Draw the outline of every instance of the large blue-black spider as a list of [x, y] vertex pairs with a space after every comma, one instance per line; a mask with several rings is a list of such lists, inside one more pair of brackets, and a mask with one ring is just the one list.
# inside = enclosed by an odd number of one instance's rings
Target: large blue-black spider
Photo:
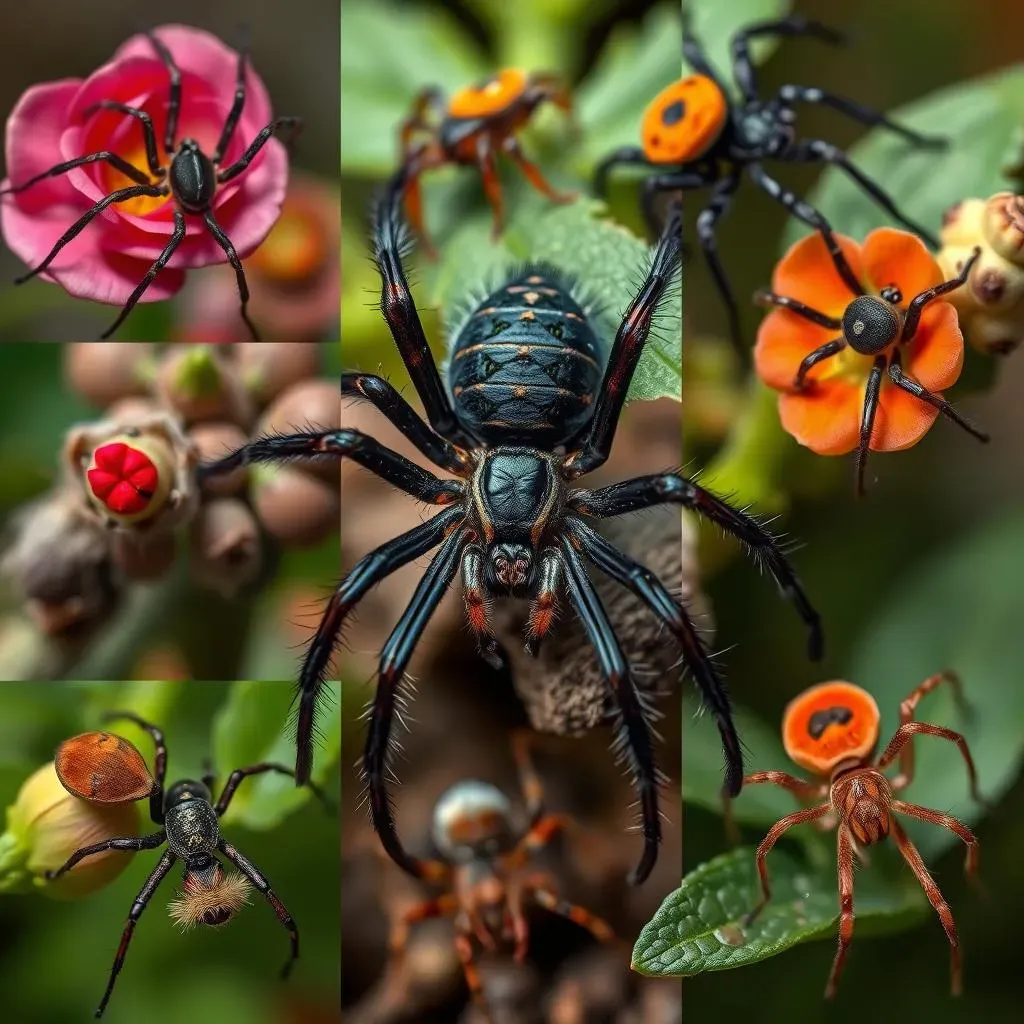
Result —
[[557, 598], [565, 591], [593, 645], [618, 710], [618, 736], [635, 776], [642, 816], [644, 853], [631, 879], [642, 882], [655, 863], [660, 835], [657, 771], [645, 709], [613, 628], [588, 576], [587, 561], [639, 596], [679, 643], [723, 738], [727, 792], [738, 792], [744, 770], [728, 697], [689, 614], [654, 574], [603, 539], [590, 523], [671, 502], [701, 513], [754, 549], [807, 623], [815, 656], [822, 648], [819, 621], [778, 543], [757, 522], [678, 473], [662, 473], [588, 491], [575, 483], [607, 461], [628, 389], [655, 317], [678, 272], [681, 253], [681, 207], [673, 208], [640, 288], [628, 306], [608, 353], [584, 307], [573, 296], [573, 282], [550, 265], [527, 265], [473, 309], [453, 340], [447, 388], [434, 362], [401, 262], [409, 236], [400, 213], [401, 173], [374, 210], [374, 251], [382, 282], [381, 309], [426, 412], [426, 424], [390, 383], [375, 375], [347, 371], [341, 378], [342, 395], [371, 402], [432, 462], [457, 479], [436, 477], [357, 430], [347, 429], [260, 438], [203, 469], [203, 474], [228, 472], [242, 464], [300, 457], [350, 458], [418, 500], [443, 507], [437, 515], [365, 556], [340, 582], [306, 653], [299, 681], [297, 780], [309, 778], [315, 705], [346, 616], [375, 584], [428, 551], [437, 548], [404, 614], [383, 647], [363, 758], [373, 824], [387, 853], [416, 878], [430, 874], [426, 863], [406, 852], [398, 838], [386, 787], [387, 764], [399, 690], [411, 655], [433, 611], [461, 570], [467, 615], [486, 661], [500, 666], [500, 648], [488, 625], [488, 606], [494, 598], [524, 598], [531, 602], [525, 645], [533, 654], [552, 625]]
[[614, 150], [597, 166], [594, 191], [604, 196], [612, 169], [620, 165], [638, 165], [651, 170], [642, 185], [642, 205], [649, 223], [655, 224], [655, 198], [659, 193], [711, 188], [710, 201], [697, 218], [696, 227], [701, 249], [728, 314], [730, 337], [737, 349], [744, 352], [736, 298], [717, 251], [716, 226], [728, 210], [744, 174], [794, 216], [821, 233], [839, 274], [854, 292], [859, 286], [824, 215], [785, 187], [766, 171], [764, 161], [835, 164], [894, 218], [938, 249], [938, 239], [904, 215], [883, 188], [855, 165], [841, 149], [821, 139], [797, 140], [795, 102], [828, 106], [868, 126], [882, 126], [921, 148], [941, 149], [949, 140], [920, 134], [855, 101], [811, 87], [784, 84], [769, 100], [758, 95], [756, 74], [749, 50], [751, 41], [768, 37], [812, 37], [835, 45], [845, 41], [840, 34], [818, 22], [796, 15], [750, 24], [732, 38], [732, 71], [740, 97], [732, 101], [726, 84], [711, 65], [691, 27], [691, 18], [684, 4], [683, 55], [695, 73], [672, 84], [654, 99], [644, 117], [641, 147], [629, 146]]

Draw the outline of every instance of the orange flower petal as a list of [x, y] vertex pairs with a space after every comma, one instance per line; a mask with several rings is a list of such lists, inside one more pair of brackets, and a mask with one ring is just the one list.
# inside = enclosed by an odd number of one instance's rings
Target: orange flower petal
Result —
[[[801, 361], [812, 351], [841, 333], [823, 328], [785, 309], [774, 309], [762, 322], [758, 330], [754, 356], [756, 372], [764, 383], [779, 391], [791, 391]], [[812, 381], [826, 369], [826, 361], [817, 365], [810, 373], [808, 379]]]
[[897, 451], [912, 447], [925, 435], [938, 416], [938, 410], [895, 386], [886, 379], [883, 384], [869, 448], [873, 451]]
[[[772, 287], [775, 292], [795, 299], [830, 316], [840, 317], [853, 297], [837, 271], [820, 234], [816, 232], [794, 243], [777, 265], [772, 278]], [[835, 235], [840, 247], [858, 280], [863, 280], [860, 246], [853, 240], [841, 235]]]
[[857, 445], [863, 390], [842, 379], [836, 379], [816, 384], [806, 392], [779, 395], [779, 411], [782, 425], [799, 443], [822, 455], [841, 455], [850, 452]]
[[877, 294], [885, 287], [895, 285], [902, 291], [904, 306], [919, 293], [940, 284], [944, 279], [941, 269], [924, 244], [918, 237], [906, 231], [889, 228], [880, 228], [871, 232], [865, 240], [863, 248], [863, 270], [872, 290]]
[[926, 306], [914, 338], [904, 351], [903, 370], [930, 391], [938, 391], [951, 387], [960, 377], [964, 356], [964, 342], [955, 307], [949, 302], [939, 301]]

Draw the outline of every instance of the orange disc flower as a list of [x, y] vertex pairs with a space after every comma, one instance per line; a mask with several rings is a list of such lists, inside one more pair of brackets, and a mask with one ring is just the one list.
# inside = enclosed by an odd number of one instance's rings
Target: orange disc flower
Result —
[[[869, 233], [862, 247], [848, 237], [836, 236], [842, 254], [830, 254], [821, 235], [815, 233], [794, 244], [775, 268], [772, 291], [759, 293], [757, 302], [775, 307], [759, 328], [754, 361], [761, 380], [780, 392], [779, 406], [782, 425], [800, 443], [822, 455], [842, 455], [858, 449], [857, 493], [862, 493], [866, 451], [898, 451], [915, 445], [942, 412], [983, 442], [989, 438], [961, 417], [940, 393], [959, 379], [965, 346], [954, 306], [939, 298], [963, 285], [977, 254], [966, 261], [957, 277], [948, 282], [921, 240], [906, 231], [884, 228]], [[853, 280], [860, 283], [859, 294], [850, 287]]]

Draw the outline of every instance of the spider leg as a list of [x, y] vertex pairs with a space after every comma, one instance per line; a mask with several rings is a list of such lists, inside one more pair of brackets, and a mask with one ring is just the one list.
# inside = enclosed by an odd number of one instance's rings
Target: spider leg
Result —
[[869, 450], [878, 406], [883, 374], [886, 368], [887, 358], [884, 353], [875, 358], [866, 386], [858, 445], [855, 458], [856, 493], [859, 498], [865, 494], [865, 473], [867, 454]]
[[749, 926], [762, 911], [771, 898], [771, 888], [765, 859], [783, 834], [793, 827], [825, 816], [831, 809], [831, 803], [825, 803], [814, 807], [802, 809], [785, 816], [773, 825], [757, 848], [755, 858], [761, 889], [761, 896], [757, 904], [743, 919], [744, 926]]
[[785, 309], [807, 320], [825, 328], [836, 330], [841, 329], [841, 319], [829, 316], [793, 298], [775, 293], [769, 289], [760, 289], [753, 295], [753, 300], [756, 305], [767, 307], [771, 306]]
[[403, 158], [404, 162], [392, 181], [392, 187], [400, 189], [404, 210], [414, 234], [419, 240], [427, 256], [432, 260], [437, 258], [437, 251], [427, 231], [424, 219], [422, 193], [420, 178], [425, 171], [441, 166], [448, 162], [447, 156], [441, 145], [434, 140], [428, 140]]
[[693, 623], [684, 607], [674, 599], [655, 574], [617, 549], [581, 519], [575, 516], [567, 516], [565, 523], [570, 535], [579, 542], [581, 551], [603, 572], [636, 595], [672, 633], [682, 648], [685, 660], [696, 680], [704, 706], [710, 710], [720, 734], [725, 760], [724, 792], [732, 797], [740, 792], [743, 775], [743, 752], [733, 719], [729, 696]]
[[492, 236], [496, 241], [501, 235], [504, 219], [504, 200], [493, 147], [489, 135], [481, 133], [477, 140], [476, 151], [476, 159], [481, 175], [485, 193], [493, 212]]
[[599, 942], [610, 942], [616, 938], [615, 932], [607, 922], [580, 905], [572, 903], [560, 897], [553, 889], [546, 886], [529, 886], [528, 893], [535, 903], [552, 913], [565, 918], [585, 929]]
[[45, 872], [45, 876], [48, 881], [54, 881], [70, 870], [82, 860], [90, 856], [110, 850], [116, 850], [126, 852], [138, 852], [142, 850], [155, 849], [162, 845], [166, 840], [166, 832], [162, 829], [158, 832], [142, 837], [120, 837], [114, 838], [76, 850], [60, 868]]
[[688, 3], [682, 3], [682, 27], [683, 31], [682, 40], [684, 61], [696, 72], [709, 78], [717, 84], [722, 91], [727, 91], [725, 85], [707, 58], [701, 43], [693, 33], [692, 20], [692, 12]]
[[169, 157], [175, 150], [175, 142], [181, 103], [181, 74], [166, 44], [151, 31], [145, 33], [149, 39], [158, 57], [164, 65], [167, 71], [169, 79], [169, 97], [168, 101], [164, 143], [165, 152]]
[[648, 877], [656, 862], [661, 836], [661, 824], [658, 803], [658, 775], [654, 756], [651, 731], [642, 702], [631, 677], [628, 665], [607, 615], [589, 578], [582, 560], [568, 537], [563, 537], [561, 544], [569, 596], [594, 647], [599, 664], [617, 704], [619, 716], [617, 741], [628, 759], [639, 798], [644, 849], [640, 860], [628, 879], [629, 883], [638, 885]]
[[976, 769], [967, 743], [962, 734], [946, 728], [922, 722], [912, 721], [905, 721], [897, 730], [886, 749], [877, 762], [879, 770], [891, 764], [902, 751], [899, 775], [892, 780], [893, 789], [904, 789], [914, 778], [913, 738], [917, 735], [930, 735], [945, 739], [955, 744], [959, 750], [967, 767], [971, 798], [983, 806], [987, 806], [988, 802], [981, 796], [978, 786]]
[[533, 741], [530, 729], [517, 729], [512, 735], [511, 743], [521, 791], [527, 811], [531, 831], [544, 816], [544, 791], [542, 781], [533, 763], [531, 749]]
[[401, 618], [389, 637], [381, 653], [377, 687], [371, 704], [364, 756], [364, 770], [367, 781], [371, 820], [383, 847], [396, 864], [414, 877], [429, 880], [436, 874], [432, 863], [413, 856], [405, 851], [398, 837], [386, 784], [391, 731], [395, 713], [397, 692], [412, 653], [429, 619], [457, 574], [463, 549], [470, 540], [469, 532], [458, 527], [450, 533], [430, 562]]
[[148, 168], [154, 177], [163, 177], [165, 172], [160, 164], [154, 127], [150, 115], [144, 110], [115, 101], [104, 100], [92, 105], [83, 111], [83, 116], [87, 117], [99, 109], [117, 112], [133, 118], [139, 121], [142, 128]]
[[740, 183], [738, 172], [733, 170], [715, 184], [709, 204], [697, 217], [696, 227], [702, 253], [727, 312], [730, 338], [736, 351], [741, 354], [745, 354], [739, 317], [738, 305], [727, 274], [718, 255], [716, 232], [717, 224], [729, 208], [733, 196]]
[[290, 129], [286, 145], [291, 145], [301, 130], [303, 122], [301, 118], [295, 117], [281, 117], [274, 120], [263, 128], [259, 132], [239, 159], [227, 168], [219, 171], [217, 177], [218, 183], [223, 184], [233, 179], [245, 170], [270, 139], [281, 129], [285, 128]]
[[247, 49], [243, 46], [238, 52], [236, 86], [234, 99], [225, 122], [212, 159], [215, 166], [219, 166], [224, 155], [229, 146], [238, 122], [243, 111], [246, 99], [246, 74], [248, 59]]
[[468, 544], [462, 556], [462, 573], [464, 585], [464, 600], [468, 622], [477, 640], [478, 649], [482, 658], [494, 669], [502, 669], [504, 662], [498, 643], [489, 626], [489, 614], [486, 585], [484, 579], [484, 550], [477, 544]]
[[963, 841], [967, 849], [965, 863], [965, 874], [972, 879], [977, 874], [979, 858], [979, 843], [973, 832], [952, 816], [902, 800], [894, 800], [891, 806], [895, 811], [947, 829]]
[[233, 846], [222, 839], [218, 844], [218, 850], [233, 864], [237, 867], [246, 878], [267, 900], [279, 920], [289, 933], [290, 943], [290, 954], [280, 973], [282, 980], [287, 979], [299, 955], [299, 937], [297, 927], [293, 918], [274, 892], [268, 880], [257, 867]]
[[560, 191], [556, 189], [546, 180], [538, 167], [525, 156], [515, 136], [509, 135], [502, 145], [502, 151], [515, 162], [529, 183], [539, 192], [556, 203], [568, 203], [574, 201], [577, 195], [574, 191]]
[[157, 727], [131, 712], [116, 711], [104, 715], [102, 720], [105, 724], [121, 720], [130, 721], [149, 734], [153, 741], [155, 750], [154, 761], [154, 786], [149, 798], [151, 819], [155, 824], [163, 825], [164, 821], [163, 799], [167, 767], [167, 751], [163, 732]]
[[387, 191], [380, 197], [375, 208], [373, 238], [374, 258], [381, 277], [381, 311], [425, 410], [428, 422], [435, 432], [458, 444], [462, 439], [462, 432], [429, 347], [407, 280], [402, 261], [402, 251], [408, 237], [400, 212], [404, 176], [399, 174]]
[[105, 150], [93, 153], [58, 164], [20, 184], [0, 190], [0, 195], [16, 194], [26, 190], [42, 180], [61, 175], [75, 168], [98, 162], [105, 162], [140, 185], [151, 186], [152, 184], [148, 175], [125, 160], [114, 152]]
[[105, 991], [95, 1013], [96, 1018], [102, 1017], [110, 998], [118, 975], [122, 968], [135, 927], [151, 898], [178, 858], [168, 850], [164, 852], [160, 860], [149, 876], [133, 902], [115, 957]]
[[458, 930], [455, 936], [454, 944], [461, 963], [465, 979], [473, 1002], [485, 1021], [492, 1021], [488, 1008], [482, 982], [476, 964], [476, 959], [470, 935]]
[[656, 239], [660, 234], [661, 229], [655, 206], [657, 196], [661, 193], [672, 191], [684, 191], [698, 189], [712, 184], [714, 179], [707, 174], [696, 172], [667, 172], [651, 175], [643, 180], [641, 195], [641, 208], [646, 222], [652, 234]]
[[143, 278], [130, 295], [118, 316], [100, 337], [104, 339], [109, 338], [125, 320], [161, 270], [166, 266], [186, 235], [186, 225], [184, 215], [176, 207], [173, 212], [174, 218], [174, 228], [168, 243], [147, 271]]
[[564, 465], [570, 478], [579, 477], [602, 465], [609, 457], [620, 415], [630, 384], [648, 338], [653, 321], [662, 302], [667, 298], [671, 281], [679, 270], [681, 259], [681, 203], [673, 206], [653, 256], [650, 268], [642, 285], [626, 310], [615, 337], [587, 432], [578, 450], [567, 458]]
[[432, 86], [422, 89], [415, 98], [410, 114], [401, 124], [399, 134], [399, 143], [402, 162], [409, 154], [411, 141], [415, 132], [419, 130], [430, 131], [430, 126], [426, 118], [429, 113], [442, 113], [444, 105], [444, 96], [440, 88]]
[[938, 249], [940, 244], [936, 236], [905, 215], [882, 187], [854, 164], [841, 149], [822, 140], [808, 140], [795, 144], [782, 158], [787, 161], [804, 162], [824, 162], [838, 167], [854, 181], [863, 191], [869, 195], [893, 218], [924, 239], [932, 249]]
[[355, 372], [343, 372], [341, 379], [341, 397], [353, 397], [366, 400], [385, 416], [420, 452], [436, 465], [462, 477], [469, 475], [472, 469], [471, 459], [468, 453], [430, 429], [415, 411], [389, 382], [380, 376]]
[[434, 918], [451, 916], [457, 912], [460, 907], [458, 897], [452, 893], [446, 893], [438, 897], [415, 904], [404, 912], [393, 928], [389, 940], [389, 953], [393, 963], [400, 962], [406, 950], [412, 925]]
[[217, 222], [212, 211], [208, 210], [203, 216], [206, 225], [211, 234], [226, 254], [231, 265], [234, 270], [240, 299], [240, 315], [249, 331], [253, 341], [259, 342], [261, 340], [258, 332], [248, 315], [247, 308], [250, 295], [243, 266], [231, 241]]
[[835, 45], [842, 45], [846, 37], [818, 21], [795, 15], [775, 20], [756, 22], [746, 26], [733, 36], [731, 46], [734, 78], [740, 90], [748, 100], [758, 100], [756, 74], [751, 56], [749, 45], [752, 40], [772, 36], [793, 38], [798, 37], [809, 37]]
[[825, 343], [804, 357], [799, 366], [794, 379], [794, 387], [799, 390], [805, 387], [807, 375], [814, 366], [842, 351], [846, 346], [845, 338], [840, 337]]
[[[222, 816], [227, 810], [235, 793], [243, 779], [257, 775], [272, 772], [294, 778], [296, 774], [294, 770], [279, 764], [265, 762], [244, 768], [233, 770], [229, 776], [217, 801], [215, 808], [218, 817]], [[326, 810], [333, 812], [333, 805], [322, 788], [311, 782], [306, 782], [308, 787], [324, 806]]]
[[825, 989], [825, 998], [831, 998], [835, 995], [838, 979], [848, 953], [853, 934], [855, 919], [853, 906], [854, 884], [854, 849], [851, 837], [848, 829], [840, 825], [837, 836], [837, 859], [840, 917], [838, 933], [838, 947]]
[[111, 193], [96, 203], [71, 226], [58, 240], [42, 262], [27, 273], [15, 279], [14, 284], [21, 284], [45, 271], [64, 247], [71, 241], [97, 216], [111, 205], [142, 196], [160, 197], [166, 194], [162, 188], [150, 185], [134, 185]]
[[548, 633], [554, 621], [558, 593], [562, 582], [563, 569], [561, 556], [556, 548], [547, 548], [540, 553], [536, 587], [530, 606], [525, 647], [527, 653], [534, 657], [538, 655], [541, 644]]
[[[958, 935], [952, 912], [927, 868], [919, 852], [898, 821], [892, 819], [890, 825], [891, 833], [900, 852], [914, 873], [922, 887], [929, 902], [932, 906], [940, 920], [950, 945], [951, 981], [951, 991], [954, 996], [960, 995], [962, 991], [962, 971]], [[972, 851], [976, 853], [976, 846], [969, 845], [969, 858]], [[904, 805], [903, 809], [905, 813], [915, 813], [906, 811], [906, 807], [911, 805]], [[916, 807], [915, 811], [925, 810]]]
[[786, 104], [797, 102], [828, 106], [863, 124], [874, 127], [883, 127], [902, 136], [915, 145], [925, 149], [940, 150], [948, 148], [949, 138], [925, 135], [891, 120], [883, 114], [857, 102], [844, 97], [828, 93], [818, 88], [790, 84], [782, 86], [777, 96]]
[[971, 255], [961, 268], [957, 276], [919, 294], [909, 303], [905, 316], [900, 338], [902, 344], [914, 338], [924, 308], [933, 300], [956, 290], [967, 282], [970, 272], [981, 254], [981, 248], [976, 246]]
[[768, 174], [760, 163], [753, 162], [747, 165], [748, 173], [755, 184], [801, 221], [818, 231], [821, 235], [837, 272], [854, 296], [863, 295], [864, 291], [843, 253], [829, 223], [820, 212], [798, 197], [792, 191], [785, 189], [772, 177]]
[[811, 604], [786, 556], [773, 536], [762, 528], [754, 519], [687, 478], [677, 474], [661, 474], [636, 478], [590, 491], [583, 491], [570, 498], [570, 506], [580, 514], [607, 518], [642, 510], [663, 503], [678, 504], [705, 517], [749, 547], [766, 565], [786, 599], [792, 602], [809, 630], [809, 655], [814, 660], [820, 660], [823, 649], [820, 617]]
[[888, 369], [890, 380], [895, 386], [932, 406], [981, 442], [986, 443], [990, 442], [990, 435], [975, 426], [963, 416], [944, 398], [926, 389], [916, 381], [903, 374], [899, 352], [895, 351]]
[[607, 197], [609, 175], [614, 167], [624, 164], [629, 165], [635, 165], [649, 168], [653, 166], [647, 159], [641, 148], [634, 146], [619, 147], [600, 161], [595, 171], [593, 185], [594, 192], [598, 197], [603, 199]]

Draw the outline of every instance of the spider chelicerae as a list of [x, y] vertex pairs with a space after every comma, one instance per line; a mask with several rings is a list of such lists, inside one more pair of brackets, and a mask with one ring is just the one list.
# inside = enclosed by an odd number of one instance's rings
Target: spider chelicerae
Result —
[[820, 621], [775, 539], [750, 517], [677, 472], [661, 473], [591, 490], [575, 483], [608, 460], [626, 394], [655, 317], [670, 290], [681, 259], [681, 207], [674, 205], [639, 289], [623, 315], [613, 343], [607, 351], [569, 277], [547, 264], [527, 265], [471, 310], [453, 339], [447, 387], [433, 359], [402, 265], [408, 236], [400, 214], [403, 183], [400, 172], [375, 207], [374, 252], [382, 283], [381, 309], [426, 413], [426, 424], [390, 383], [375, 375], [346, 371], [341, 379], [341, 395], [372, 402], [425, 457], [452, 477], [438, 478], [354, 428], [260, 438], [200, 470], [200, 476], [230, 472], [241, 464], [301, 457], [350, 458], [418, 500], [441, 508], [437, 515], [365, 556], [338, 584], [306, 653], [299, 680], [297, 780], [309, 779], [316, 702], [346, 617], [375, 583], [437, 547], [404, 614], [383, 646], [363, 757], [372, 821], [386, 851], [406, 872], [419, 877], [419, 862], [405, 851], [397, 835], [386, 780], [396, 706], [406, 667], [431, 615], [461, 570], [467, 617], [485, 660], [499, 666], [502, 654], [489, 626], [489, 606], [494, 599], [521, 598], [530, 602], [525, 646], [534, 654], [552, 626], [557, 601], [564, 591], [586, 629], [617, 708], [617, 737], [636, 779], [645, 848], [631, 880], [645, 880], [655, 862], [661, 834], [657, 772], [648, 718], [617, 637], [588, 575], [587, 561], [639, 596], [679, 643], [723, 738], [727, 792], [737, 793], [743, 776], [742, 754], [727, 694], [689, 614], [653, 573], [608, 543], [591, 523], [669, 502], [697, 511], [753, 548], [809, 627], [812, 656], [821, 654]]

